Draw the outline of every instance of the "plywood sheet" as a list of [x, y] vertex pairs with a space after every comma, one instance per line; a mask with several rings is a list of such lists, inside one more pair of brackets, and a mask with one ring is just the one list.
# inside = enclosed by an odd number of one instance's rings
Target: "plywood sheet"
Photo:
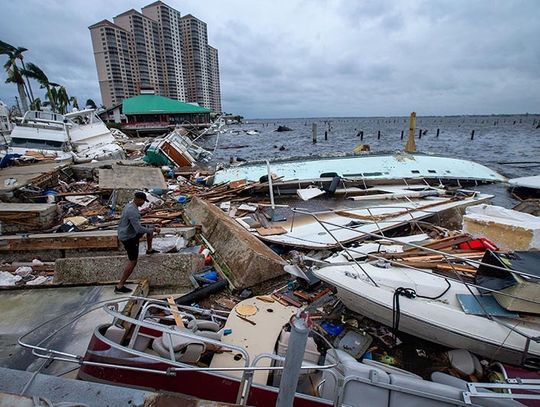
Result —
[[[283, 305], [278, 302], [269, 303], [256, 298], [250, 298], [239, 303], [231, 312], [226, 322], [225, 329], [232, 329], [232, 334], [222, 337], [222, 342], [244, 347], [250, 356], [250, 364], [259, 353], [273, 353], [283, 326], [287, 323], [298, 308]], [[245, 363], [244, 358], [238, 358], [236, 352], [230, 352], [215, 355], [211, 363], [211, 367], [243, 367]], [[246, 318], [255, 323], [255, 325], [240, 318], [235, 309], [254, 305], [258, 311]], [[266, 384], [269, 372], [261, 370], [254, 373], [254, 383]], [[272, 362], [268, 359], [264, 359], [256, 366], [270, 366]], [[240, 371], [226, 373], [239, 378], [243, 375]]]
[[99, 189], [126, 189], [130, 190], [141, 189], [166, 189], [167, 187], [163, 174], [159, 168], [121, 167], [119, 166], [112, 169], [99, 169]]

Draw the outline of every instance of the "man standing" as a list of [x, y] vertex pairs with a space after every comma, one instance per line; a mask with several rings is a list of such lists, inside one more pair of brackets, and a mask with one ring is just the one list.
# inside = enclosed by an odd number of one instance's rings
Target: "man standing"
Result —
[[118, 236], [126, 250], [128, 257], [128, 261], [124, 269], [120, 280], [114, 291], [116, 293], [130, 293], [132, 290], [124, 285], [127, 280], [135, 268], [137, 264], [139, 249], [139, 242], [141, 237], [146, 234], [147, 244], [147, 249], [146, 254], [152, 254], [158, 252], [152, 249], [152, 240], [154, 232], [159, 233], [161, 228], [152, 226], [146, 227], [141, 224], [141, 216], [138, 208], [148, 201], [145, 192], [135, 192], [133, 201], [128, 203], [123, 210], [118, 228]]

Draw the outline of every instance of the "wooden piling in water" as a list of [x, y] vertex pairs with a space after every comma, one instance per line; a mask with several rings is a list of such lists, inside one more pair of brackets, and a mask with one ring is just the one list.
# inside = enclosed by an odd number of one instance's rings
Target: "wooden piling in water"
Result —
[[404, 132], [405, 131], [401, 130], [401, 138], [400, 136], [401, 140], [403, 140], [404, 136]]
[[312, 123], [312, 138], [313, 144], [316, 144], [317, 142], [317, 123]]
[[471, 133], [471, 140], [475, 139], [474, 138], [475, 130], [473, 129]]
[[378, 130], [377, 137], [377, 138], [379, 141], [381, 137], [381, 133], [380, 130]]
[[436, 136], [438, 139], [440, 131], [440, 130], [441, 129], [437, 128]]
[[360, 131], [360, 138], [362, 142], [364, 137], [364, 132], [362, 131]]
[[422, 133], [422, 129], [419, 129], [419, 131], [418, 135], [419, 139], [421, 139]]
[[416, 147], [414, 139], [415, 126], [416, 122], [416, 113], [412, 112], [409, 119], [409, 131], [408, 140], [405, 149], [406, 152], [412, 152], [416, 151]]
[[324, 133], [325, 141], [329, 140], [328, 139], [328, 133], [325, 129], [325, 135]]

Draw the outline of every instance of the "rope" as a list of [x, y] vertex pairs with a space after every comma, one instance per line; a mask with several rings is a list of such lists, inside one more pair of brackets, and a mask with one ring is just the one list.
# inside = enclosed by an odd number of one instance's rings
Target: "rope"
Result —
[[394, 339], [394, 346], [397, 345], [397, 334], [399, 330], [400, 318], [401, 314], [400, 307], [400, 302], [399, 300], [400, 296], [404, 296], [410, 299], [418, 298], [422, 298], [432, 300], [436, 300], [440, 298], [446, 294], [451, 287], [451, 283], [445, 277], [445, 280], [448, 285], [442, 293], [436, 296], [425, 296], [417, 294], [415, 290], [411, 288], [399, 287], [394, 291], [393, 298], [393, 311], [392, 332]]

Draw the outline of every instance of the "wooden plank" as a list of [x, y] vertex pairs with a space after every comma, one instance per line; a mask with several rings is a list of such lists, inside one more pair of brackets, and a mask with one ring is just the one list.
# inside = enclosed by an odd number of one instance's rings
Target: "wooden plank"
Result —
[[442, 271], [453, 271], [455, 270], [461, 272], [467, 273], [471, 273], [473, 274], [477, 272], [477, 270], [475, 267], [463, 265], [453, 265], [453, 267], [448, 264], [437, 264], [435, 269]]
[[182, 319], [178, 309], [177, 305], [172, 296], [168, 296], [170, 297], [167, 297], [167, 301], [172, 312], [172, 314], [175, 320], [176, 325], [181, 328], [184, 328], [185, 326]]
[[[470, 235], [464, 234], [460, 235], [452, 236], [441, 239], [438, 239], [422, 245], [422, 247], [431, 248], [429, 249], [439, 250], [452, 247], [452, 246], [469, 241], [472, 239]], [[404, 250], [404, 252], [408, 252], [421, 251], [421, 249], [417, 248], [409, 248]]]
[[[144, 302], [140, 300], [130, 299], [126, 304], [124, 308], [121, 313], [125, 316], [132, 318], [136, 318]], [[150, 288], [148, 279], [142, 279], [138, 284], [134, 291], [133, 290], [132, 296], [139, 297], [147, 297]], [[125, 320], [121, 322], [121, 324], [127, 332], [131, 324]]]
[[259, 228], [256, 229], [257, 233], [263, 236], [278, 235], [287, 233], [287, 230], [285, 229], [281, 226], [272, 226], [267, 228], [263, 227]]
[[25, 251], [55, 249], [118, 249], [119, 243], [116, 230], [110, 231], [79, 232], [63, 233], [39, 234], [20, 236], [21, 235], [7, 236], [0, 237], [0, 252], [11, 251]]

